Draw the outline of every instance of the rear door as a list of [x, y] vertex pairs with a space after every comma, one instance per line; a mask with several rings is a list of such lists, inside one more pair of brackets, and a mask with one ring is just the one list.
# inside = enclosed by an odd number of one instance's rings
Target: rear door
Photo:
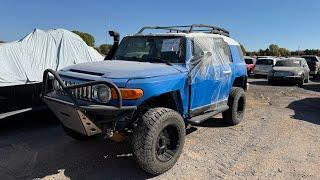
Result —
[[197, 37], [193, 39], [193, 56], [188, 64], [190, 71], [191, 85], [190, 108], [191, 116], [196, 115], [202, 112], [206, 111], [210, 111], [216, 109], [218, 104], [222, 101], [223, 93], [224, 91], [229, 92], [228, 88], [232, 73], [230, 65], [231, 61], [230, 49], [226, 49], [227, 45], [222, 38]]

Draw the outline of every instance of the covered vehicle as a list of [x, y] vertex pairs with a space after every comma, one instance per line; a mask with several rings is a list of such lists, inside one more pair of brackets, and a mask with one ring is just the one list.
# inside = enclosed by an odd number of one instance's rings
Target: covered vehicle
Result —
[[288, 82], [295, 83], [302, 87], [303, 83], [308, 83], [309, 79], [309, 73], [310, 71], [307, 64], [306, 60], [303, 58], [286, 58], [284, 59], [278, 60], [272, 70], [272, 71], [269, 72], [268, 77], [268, 84], [272, 84], [276, 82]]
[[310, 70], [310, 75], [312, 75], [314, 79], [318, 79], [320, 76], [320, 58], [317, 56], [310, 55], [306, 55], [301, 57], [304, 58], [306, 60]]
[[58, 70], [71, 65], [86, 62], [103, 61], [103, 56], [99, 54], [96, 50], [91, 47], [88, 47], [84, 41], [77, 35], [69, 31], [62, 29], [54, 29], [46, 31], [36, 29], [19, 41], [1, 44], [0, 49], [0, 101], [0, 119], [11, 115], [31, 110], [43, 104], [39, 97], [41, 90], [43, 73], [45, 69], [50, 68], [56, 70]]
[[256, 61], [256, 58], [247, 56], [244, 57], [245, 61], [246, 65], [247, 63], [247, 71], [248, 75], [253, 74], [254, 72], [255, 65]]
[[268, 74], [272, 69], [275, 64], [276, 64], [277, 58], [271, 57], [268, 57], [264, 58], [258, 58], [255, 65], [254, 72], [255, 75], [266, 75], [264, 76], [268, 75]]
[[[229, 37], [228, 31], [214, 26], [206, 25], [192, 25], [190, 26], [150, 27], [143, 27], [137, 34], [124, 37], [119, 45], [119, 34], [111, 30], [110, 35], [114, 37], [114, 44], [104, 62], [87, 63], [70, 66], [57, 72], [49, 69], [44, 74], [43, 99], [60, 120], [66, 133], [75, 139], [87, 140], [96, 135], [102, 135], [117, 141], [126, 136], [132, 139], [134, 156], [142, 169], [151, 174], [159, 174], [168, 170], [176, 163], [183, 149], [186, 131], [186, 124], [191, 123], [198, 124], [221, 112], [224, 121], [231, 125], [236, 125], [243, 120], [246, 104], [245, 91], [247, 87], [247, 77], [246, 66], [239, 43]], [[46, 86], [51, 84], [47, 80], [50, 73], [54, 76], [53, 90]], [[158, 33], [145, 33], [145, 31], [157, 31]], [[165, 33], [159, 33], [160, 29]]]

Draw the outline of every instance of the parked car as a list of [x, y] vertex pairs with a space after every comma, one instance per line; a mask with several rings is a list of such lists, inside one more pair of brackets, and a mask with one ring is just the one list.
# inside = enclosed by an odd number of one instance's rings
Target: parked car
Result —
[[[221, 28], [207, 25], [192, 25], [190, 26], [156, 27], [144, 27], [136, 34], [123, 38], [119, 45], [119, 34], [113, 31], [109, 32], [114, 39], [113, 47], [104, 62], [88, 63], [71, 66], [60, 71], [46, 70], [44, 74], [44, 83], [49, 79], [47, 74], [52, 74], [54, 78], [53, 91], [47, 88], [46, 82], [43, 87], [43, 99], [62, 122], [65, 132], [73, 138], [82, 140], [98, 134], [102, 134], [114, 140], [123, 139], [118, 137], [128, 136], [132, 138], [133, 146], [133, 153], [140, 167], [147, 172], [153, 174], [160, 174], [170, 169], [176, 162], [182, 152], [185, 140], [186, 124], [190, 123], [198, 124], [221, 112], [223, 119], [228, 124], [235, 125], [243, 121], [246, 105], [246, 99], [245, 92], [247, 84], [246, 66], [239, 43], [229, 37], [229, 32]], [[144, 34], [145, 30], [164, 30], [166, 33]]]
[[254, 73], [254, 71], [256, 59], [252, 57], [247, 56], [243, 57], [245, 58], [245, 62], [247, 65], [247, 74], [249, 75]]
[[276, 82], [292, 82], [297, 84], [301, 86], [305, 83], [309, 83], [309, 73], [310, 71], [306, 61], [304, 58], [288, 58], [284, 59], [278, 60], [273, 68], [273, 70], [269, 72], [268, 79], [268, 84], [272, 84]]
[[[85, 62], [102, 61], [104, 57], [91, 47], [90, 47], [77, 35], [69, 31], [62, 29], [53, 29], [46, 31], [36, 29], [21, 40], [2, 44], [0, 44], [0, 111], [0, 120], [8, 117], [29, 111], [46, 109], [47, 107], [44, 102], [40, 99], [40, 95], [44, 70], [48, 68], [54, 68], [58, 70], [71, 65]], [[57, 44], [62, 44], [58, 46]]]
[[267, 76], [268, 74], [272, 69], [275, 64], [277, 59], [273, 57], [268, 57], [270, 58], [258, 58], [256, 62], [256, 64], [254, 70], [254, 74], [257, 75], [262, 75]]
[[308, 55], [304, 55], [306, 56], [302, 56], [302, 58], [306, 59], [308, 65], [310, 70], [310, 75], [311, 75], [316, 79], [320, 77], [320, 58], [318, 56]]

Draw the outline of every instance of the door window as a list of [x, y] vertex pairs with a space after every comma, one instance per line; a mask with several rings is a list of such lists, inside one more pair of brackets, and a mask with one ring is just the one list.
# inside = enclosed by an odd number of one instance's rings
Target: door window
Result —
[[193, 57], [189, 64], [189, 68], [191, 69], [192, 77], [196, 77], [206, 79], [219, 79], [224, 74], [220, 71], [231, 71], [230, 64], [232, 60], [230, 50], [228, 46], [222, 38], [197, 37], [193, 39]]

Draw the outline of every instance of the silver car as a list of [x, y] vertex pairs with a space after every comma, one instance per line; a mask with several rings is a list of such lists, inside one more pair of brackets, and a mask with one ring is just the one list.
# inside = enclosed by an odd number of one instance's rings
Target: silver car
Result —
[[256, 64], [254, 70], [254, 74], [257, 75], [269, 75], [267, 74], [271, 71], [277, 60], [276, 58], [271, 57], [267, 57], [265, 58], [258, 58], [256, 62]]
[[308, 83], [309, 79], [309, 73], [310, 71], [306, 61], [304, 58], [284, 58], [286, 59], [281, 59], [277, 61], [275, 65], [268, 75], [268, 84], [272, 84], [275, 82], [281, 82], [279, 81], [286, 82], [290, 82], [295, 83], [302, 87], [303, 83]]

